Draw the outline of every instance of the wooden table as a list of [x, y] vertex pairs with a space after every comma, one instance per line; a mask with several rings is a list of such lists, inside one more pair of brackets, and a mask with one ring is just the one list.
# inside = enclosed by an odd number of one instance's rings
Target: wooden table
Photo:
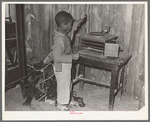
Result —
[[[80, 83], [80, 88], [83, 88], [83, 82], [93, 84], [101, 86], [106, 86], [104, 87], [110, 88], [109, 103], [109, 108], [108, 108], [111, 112], [113, 109], [115, 97], [119, 90], [121, 89], [121, 95], [122, 97], [124, 82], [124, 72], [125, 66], [130, 59], [131, 57], [131, 55], [127, 55], [121, 54], [117, 58], [105, 57], [103, 55], [99, 55], [99, 57], [92, 56], [81, 54], [79, 60], [73, 62], [73, 66], [74, 68], [76, 64], [77, 65], [77, 69], [73, 68], [73, 72], [72, 73], [74, 80], [73, 85], [75, 85], [78, 81], [82, 81]], [[98, 81], [93, 81], [84, 77], [85, 75], [85, 66], [107, 70], [111, 71], [111, 80], [110, 84], [103, 83]], [[121, 72], [120, 82], [118, 85], [118, 78], [120, 69], [122, 69]], [[74, 75], [75, 74], [77, 75]]]

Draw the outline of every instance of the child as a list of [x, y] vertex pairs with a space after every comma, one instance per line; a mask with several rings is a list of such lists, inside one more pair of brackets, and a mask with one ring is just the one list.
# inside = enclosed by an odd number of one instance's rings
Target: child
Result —
[[[70, 102], [70, 93], [72, 88], [71, 77], [72, 60], [78, 60], [79, 56], [78, 54], [72, 54], [71, 44], [71, 39], [68, 35], [68, 34], [72, 29], [72, 27], [75, 29], [73, 31], [78, 28], [76, 26], [78, 26], [76, 22], [76, 25], [73, 27], [74, 24], [74, 21], [72, 15], [64, 11], [61, 11], [55, 15], [55, 21], [57, 25], [57, 29], [55, 30], [54, 31], [54, 44], [52, 48], [53, 52], [53, 57], [49, 56], [48, 56], [50, 59], [53, 58], [54, 64], [54, 71], [57, 81], [57, 108], [63, 111], [69, 110], [66, 106], [67, 104], [71, 104], [73, 102]], [[46, 63], [47, 62], [45, 58], [44, 63]]]

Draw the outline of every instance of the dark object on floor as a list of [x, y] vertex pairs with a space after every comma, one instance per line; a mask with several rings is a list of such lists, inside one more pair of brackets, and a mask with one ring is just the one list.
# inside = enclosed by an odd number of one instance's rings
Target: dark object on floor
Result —
[[[27, 66], [27, 80], [26, 78], [27, 82], [26, 83], [22, 85], [22, 90], [23, 98], [26, 99], [24, 103], [23, 104], [24, 106], [31, 105], [32, 100], [35, 96], [35, 99], [39, 101], [43, 101], [45, 98], [45, 97], [49, 98], [47, 99], [56, 100], [57, 96], [57, 85], [56, 80], [53, 69], [53, 65], [49, 64], [51, 65], [41, 65], [41, 67], [40, 67], [39, 63], [36, 64], [38, 65], [37, 68], [35, 63], [33, 66], [32, 64], [28, 65]], [[43, 67], [47, 67], [44, 70], [44, 74], [43, 76], [43, 72], [39, 71], [36, 71], [36, 70], [41, 68], [41, 70]], [[36, 68], [35, 70], [34, 68], [35, 66]]]
[[55, 107], [57, 107], [57, 98], [55, 101]]
[[72, 97], [77, 97], [77, 94], [74, 90], [72, 94], [74, 96]]
[[78, 98], [78, 103], [80, 107], [85, 107], [85, 103], [83, 102], [83, 98], [78, 97], [80, 98]]
[[74, 90], [73, 92], [73, 96], [72, 94], [74, 101], [77, 101], [80, 107], [84, 107], [85, 105], [84, 101], [83, 103], [83, 98], [77, 96], [77, 94]]
[[32, 97], [29, 97], [29, 95], [26, 99], [26, 100], [23, 104], [23, 106], [31, 106]]

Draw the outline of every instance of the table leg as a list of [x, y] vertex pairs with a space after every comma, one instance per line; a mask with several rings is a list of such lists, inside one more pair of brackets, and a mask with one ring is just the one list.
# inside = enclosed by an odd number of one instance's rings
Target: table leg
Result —
[[115, 89], [118, 81], [118, 77], [119, 71], [118, 67], [114, 67], [111, 72], [111, 80], [110, 89], [109, 102], [109, 110], [112, 111], [114, 106], [115, 94]]
[[[80, 74], [82, 74], [84, 79], [85, 75], [85, 66], [84, 65], [80, 65], [79, 69], [80, 71], [79, 75]], [[84, 86], [84, 82], [82, 81], [80, 81], [79, 84], [79, 89], [82, 90]]]
[[124, 77], [125, 65], [122, 69], [121, 73], [121, 77], [120, 81], [121, 85], [121, 95], [120, 100], [122, 97], [124, 84]]
[[76, 77], [76, 65], [73, 61], [72, 65], [71, 76], [71, 80], [75, 79]]

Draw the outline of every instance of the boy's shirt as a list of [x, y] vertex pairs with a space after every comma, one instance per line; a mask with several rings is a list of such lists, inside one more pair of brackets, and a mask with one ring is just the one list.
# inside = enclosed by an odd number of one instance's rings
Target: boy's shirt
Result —
[[53, 37], [54, 41], [54, 44], [52, 48], [53, 52], [53, 58], [56, 72], [57, 71], [61, 71], [62, 69], [62, 63], [71, 63], [72, 61], [72, 54], [71, 43], [70, 45], [71, 41], [71, 40], [69, 36], [67, 35], [65, 35], [61, 33], [56, 30], [54, 32], [54, 39]]

